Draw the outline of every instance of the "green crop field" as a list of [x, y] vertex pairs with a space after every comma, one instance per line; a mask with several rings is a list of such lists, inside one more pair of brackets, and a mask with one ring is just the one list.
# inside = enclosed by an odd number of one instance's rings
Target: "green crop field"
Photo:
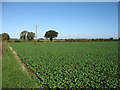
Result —
[[118, 84], [120, 80], [118, 76], [119, 76], [117, 71], [118, 65], [117, 60], [118, 62], [118, 42], [76, 42], [52, 43], [48, 42], [50, 43], [41, 43], [38, 45], [33, 44], [35, 43], [10, 43], [10, 45], [17, 53], [17, 54], [20, 58], [28, 67], [30, 69], [35, 73], [37, 77], [35, 78], [34, 78], [40, 87], [57, 88], [105, 88], [115, 88], [120, 87]]

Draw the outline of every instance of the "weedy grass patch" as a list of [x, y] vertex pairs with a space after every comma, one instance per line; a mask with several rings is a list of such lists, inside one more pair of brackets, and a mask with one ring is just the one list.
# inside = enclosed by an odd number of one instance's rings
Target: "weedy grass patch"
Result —
[[37, 88], [38, 86], [35, 80], [32, 79], [30, 75], [28, 75], [25, 71], [21, 70], [21, 66], [17, 59], [16, 59], [14, 54], [12, 52], [8, 47], [7, 45], [5, 48], [5, 50], [3, 55], [2, 64], [2, 86], [3, 90], [5, 88]]

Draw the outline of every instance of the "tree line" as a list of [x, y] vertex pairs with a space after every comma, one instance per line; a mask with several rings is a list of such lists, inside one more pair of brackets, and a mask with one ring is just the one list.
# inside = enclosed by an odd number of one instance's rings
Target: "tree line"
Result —
[[[30, 32], [26, 30], [25, 30], [21, 32], [20, 35], [20, 39], [23, 40], [34, 40], [35, 36], [36, 37], [34, 32]], [[57, 32], [54, 30], [49, 30], [47, 31], [46, 32], [44, 36], [47, 40], [48, 37], [50, 40], [50, 41], [54, 40], [52, 39], [58, 36], [58, 32]], [[2, 40], [10, 40], [10, 35], [7, 33], [2, 33], [1, 35], [0, 33], [0, 38], [2, 38]]]
[[[20, 35], [20, 39], [23, 40], [30, 40], [28, 41], [33, 40], [34, 40], [35, 36], [36, 37], [34, 32], [30, 32], [26, 30], [25, 30], [21, 32]], [[61, 41], [70, 42], [75, 42], [88, 41], [105, 41], [114, 40], [113, 37], [108, 38], [110, 39], [97, 38], [99, 39], [84, 39], [86, 40], [82, 39], [65, 39]], [[50, 41], [53, 41], [53, 37], [54, 38], [58, 36], [58, 32], [57, 32], [54, 30], [50, 30], [46, 31], [46, 32], [44, 36], [47, 40], [49, 38]], [[0, 35], [0, 39], [1, 37], [3, 41], [8, 40], [10, 40], [10, 35], [7, 33], [3, 33], [1, 34]], [[56, 41], [60, 41], [62, 40], [58, 40]], [[117, 40], [120, 40], [120, 36], [119, 39]]]

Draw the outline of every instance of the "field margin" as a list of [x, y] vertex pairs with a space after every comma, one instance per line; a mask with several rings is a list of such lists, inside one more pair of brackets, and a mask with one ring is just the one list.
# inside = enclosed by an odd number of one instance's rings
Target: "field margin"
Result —
[[[11, 51], [15, 56], [16, 59], [19, 63], [22, 71], [25, 71], [28, 75], [32, 75], [31, 74], [38, 78], [40, 80], [39, 76], [36, 74], [29, 68], [28, 67], [26, 64], [26, 63], [23, 62], [17, 54], [17, 52], [11, 47], [9, 43], [8, 42], [8, 46]], [[32, 78], [31, 77], [31, 79], [32, 79]], [[39, 87], [38, 86], [38, 88], [39, 88]]]

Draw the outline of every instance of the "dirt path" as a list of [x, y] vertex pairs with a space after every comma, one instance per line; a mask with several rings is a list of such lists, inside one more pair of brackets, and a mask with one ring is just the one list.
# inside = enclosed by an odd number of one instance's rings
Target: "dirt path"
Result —
[[16, 60], [17, 59], [21, 66], [21, 69], [26, 72], [26, 73], [35, 75], [39, 80], [41, 80], [38, 75], [34, 73], [31, 69], [30, 70], [24, 62], [22, 62], [22, 61], [17, 54], [15, 50], [13, 50], [13, 49], [9, 44], [8, 42], [8, 46], [15, 56]]
[[20, 63], [21, 67], [22, 70], [28, 73], [28, 69], [25, 64], [21, 61], [15, 50], [13, 50], [13, 49], [9, 44], [8, 42], [8, 46], [11, 51], [12, 51], [15, 56], [15, 57], [18, 61]]

